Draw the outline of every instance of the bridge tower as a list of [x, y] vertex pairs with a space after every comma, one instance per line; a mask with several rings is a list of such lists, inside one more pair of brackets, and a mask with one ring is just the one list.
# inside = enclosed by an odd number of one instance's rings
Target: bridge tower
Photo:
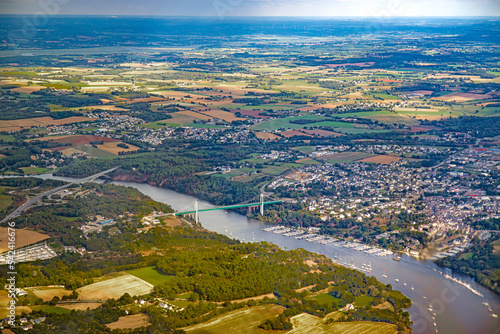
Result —
[[260, 212], [261, 216], [264, 216], [264, 195], [262, 192], [260, 195]]
[[199, 223], [199, 214], [198, 201], [196, 201], [194, 202], [195, 212], [195, 222], [198, 223]]

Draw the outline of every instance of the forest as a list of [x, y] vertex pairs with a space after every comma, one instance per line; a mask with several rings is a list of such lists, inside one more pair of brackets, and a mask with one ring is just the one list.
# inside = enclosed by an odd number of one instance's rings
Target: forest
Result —
[[[32, 228], [51, 235], [51, 245], [61, 255], [49, 260], [17, 264], [18, 277], [17, 286], [63, 285], [70, 291], [92, 283], [97, 278], [109, 273], [152, 266], [161, 274], [169, 278], [166, 282], [155, 286], [152, 295], [141, 297], [146, 299], [163, 298], [172, 300], [181, 293], [192, 292], [190, 299], [194, 302], [182, 312], [168, 312], [167, 317], [154, 306], [147, 307], [141, 311], [149, 315], [151, 324], [145, 329], [138, 329], [133, 333], [182, 333], [179, 328], [206, 321], [220, 314], [242, 307], [249, 307], [262, 303], [274, 303], [286, 307], [285, 315], [271, 321], [273, 325], [264, 322], [261, 327], [288, 326], [290, 316], [303, 312], [323, 316], [338, 309], [338, 305], [323, 305], [307, 297], [311, 294], [306, 290], [299, 293], [297, 289], [308, 286], [315, 292], [325, 288], [335, 292], [349, 290], [350, 294], [335, 295], [342, 301], [341, 306], [351, 301], [352, 296], [371, 295], [375, 306], [386, 301], [393, 305], [394, 311], [382, 313], [370, 312], [371, 321], [379, 321], [397, 324], [402, 328], [409, 328], [409, 317], [402, 309], [409, 306], [409, 299], [403, 304], [391, 299], [391, 288], [364, 274], [335, 265], [325, 256], [308, 252], [302, 249], [287, 251], [266, 242], [244, 244], [216, 233], [207, 231], [197, 226], [182, 225], [174, 228], [161, 226], [152, 229], [147, 233], [137, 233], [137, 228], [141, 226], [140, 217], [153, 211], [172, 212], [169, 206], [154, 201], [132, 188], [107, 184], [86, 184], [81, 190], [90, 190], [84, 198], [65, 198], [63, 202], [50, 206], [36, 207], [16, 219], [16, 225]], [[124, 310], [137, 298], [126, 295], [117, 300], [109, 300], [95, 310], [73, 311], [68, 314], [56, 314], [45, 311], [36, 311], [30, 316], [46, 316], [47, 320], [35, 329], [34, 333], [47, 333], [56, 331], [60, 333], [90, 333], [110, 331], [105, 325], [125, 315]], [[108, 228], [99, 233], [92, 233], [83, 239], [75, 228], [92, 216], [97, 214], [118, 219], [117, 227], [121, 233], [110, 233]], [[47, 186], [60, 181], [44, 181], [32, 178], [12, 178], [1, 180], [3, 186], [26, 188], [40, 186]], [[244, 303], [232, 303], [231, 301], [270, 293], [275, 296], [258, 302], [251, 300]], [[87, 254], [64, 253], [61, 245], [70, 245], [87, 248]], [[23, 298], [19, 301], [24, 305], [38, 304], [42, 301]], [[1, 268], [1, 283], [6, 284], [6, 268]], [[125, 212], [134, 214], [129, 218], [119, 218]], [[222, 307], [216, 307], [216, 302], [223, 302]], [[147, 255], [142, 252], [156, 249]], [[79, 298], [74, 292], [71, 298]]]
[[436, 260], [436, 263], [440, 266], [449, 268], [457, 272], [471, 276], [480, 284], [484, 286], [498, 294], [500, 294], [500, 269], [498, 269], [498, 264], [500, 260], [500, 256], [494, 250], [494, 245], [498, 245], [498, 240], [500, 240], [500, 235], [497, 234], [484, 242], [480, 242], [476, 237], [474, 243], [471, 247], [467, 248], [464, 252], [457, 255]]
[[118, 165], [121, 168], [110, 176], [115, 177], [130, 177], [135, 180], [146, 181], [151, 184], [169, 188], [186, 194], [193, 195], [218, 205], [228, 205], [243, 202], [257, 196], [259, 192], [250, 185], [240, 182], [236, 182], [221, 178], [207, 175], [196, 174], [207, 169], [211, 166], [226, 164], [243, 156], [245, 150], [233, 150], [229, 148], [212, 148], [211, 150], [205, 149], [181, 152], [169, 152], [151, 153], [142, 156], [122, 157], [111, 159], [80, 160], [62, 168], [55, 174], [63, 176], [87, 176]]

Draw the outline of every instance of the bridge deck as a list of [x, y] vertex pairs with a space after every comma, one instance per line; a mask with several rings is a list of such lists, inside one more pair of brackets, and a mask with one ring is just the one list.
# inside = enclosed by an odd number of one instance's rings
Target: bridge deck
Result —
[[[258, 203], [238, 204], [232, 205], [219, 207], [204, 209], [199, 209], [198, 212], [214, 211], [218, 210], [233, 209], [245, 207], [260, 206], [262, 202], [256, 202]], [[176, 212], [172, 214], [176, 216], [188, 214], [192, 214], [196, 213], [196, 210], [190, 210], [192, 211]], [[279, 200], [278, 201], [274, 201], [264, 202], [264, 205], [270, 204], [274, 204], [283, 203], [281, 202], [283, 201]]]

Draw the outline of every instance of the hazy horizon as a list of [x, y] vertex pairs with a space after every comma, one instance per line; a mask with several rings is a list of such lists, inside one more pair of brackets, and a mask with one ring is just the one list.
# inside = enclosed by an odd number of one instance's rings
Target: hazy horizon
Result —
[[139, 2], [131, 0], [89, 0], [84, 2], [67, 0], [0, 0], [0, 13], [8, 15], [29, 15], [34, 14], [65, 15], [136, 16], [205, 17], [310, 17], [326, 18], [347, 17], [500, 17], [500, 3], [495, 0], [379, 0], [357, 0], [353, 1], [337, 0], [193, 0], [178, 1], [166, 0], [146, 0]]

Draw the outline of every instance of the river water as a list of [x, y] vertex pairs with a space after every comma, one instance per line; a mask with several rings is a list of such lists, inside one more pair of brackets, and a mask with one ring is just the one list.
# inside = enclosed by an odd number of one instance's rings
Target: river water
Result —
[[[494, 318], [491, 314], [500, 314], [500, 297], [472, 281], [470, 285], [485, 297], [477, 296], [459, 284], [444, 278], [444, 271], [431, 261], [420, 261], [403, 255], [401, 261], [395, 261], [390, 257], [379, 257], [351, 249], [329, 244], [323, 245], [263, 231], [267, 224], [236, 213], [221, 211], [200, 212], [200, 223], [207, 229], [247, 242], [269, 241], [285, 249], [301, 248], [323, 254], [341, 263], [354, 263], [359, 269], [363, 264], [371, 263], [373, 270], [369, 273], [385, 284], [390, 283], [394, 289], [401, 291], [412, 300], [412, 305], [408, 310], [411, 316], [413, 333], [418, 334], [442, 333], [463, 334], [500, 334], [500, 318]], [[194, 197], [163, 188], [135, 182], [112, 182], [116, 184], [133, 187], [157, 201], [169, 204], [177, 211], [191, 210], [196, 199], [200, 204], [200, 208], [205, 208], [211, 205]], [[76, 181], [72, 178], [54, 177], [49, 173], [38, 177], [72, 181]], [[463, 281], [471, 281], [467, 276], [453, 275]], [[381, 277], [386, 274], [387, 278]]]

